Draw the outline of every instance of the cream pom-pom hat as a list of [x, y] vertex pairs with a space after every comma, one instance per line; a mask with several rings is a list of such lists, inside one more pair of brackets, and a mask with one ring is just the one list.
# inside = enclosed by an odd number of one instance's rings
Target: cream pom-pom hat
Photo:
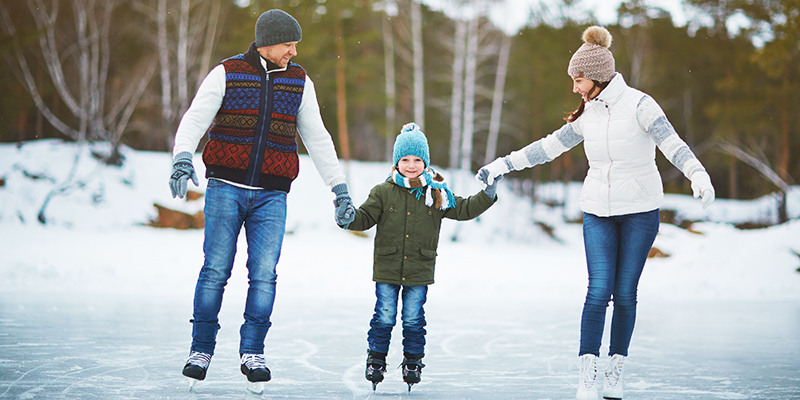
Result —
[[601, 82], [607, 82], [611, 80], [615, 73], [615, 60], [609, 48], [612, 41], [612, 36], [608, 30], [599, 26], [591, 26], [584, 31], [582, 37], [584, 43], [573, 55], [569, 63], [568, 70], [568, 74], [572, 77], [583, 77]]

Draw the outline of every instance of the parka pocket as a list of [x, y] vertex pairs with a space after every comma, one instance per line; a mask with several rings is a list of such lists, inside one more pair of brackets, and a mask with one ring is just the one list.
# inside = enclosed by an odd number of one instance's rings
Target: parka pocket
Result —
[[393, 254], [397, 252], [397, 247], [395, 246], [387, 246], [383, 247], [376, 247], [375, 250], [375, 254], [379, 256], [383, 256]]
[[420, 252], [422, 256], [428, 259], [433, 259], [437, 256], [437, 252], [435, 250], [425, 249], [420, 249]]

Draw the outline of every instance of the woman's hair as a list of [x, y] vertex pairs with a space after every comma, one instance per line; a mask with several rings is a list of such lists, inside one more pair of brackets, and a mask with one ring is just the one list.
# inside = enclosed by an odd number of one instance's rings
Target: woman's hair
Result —
[[[585, 102], [582, 96], [581, 98], [581, 102], [579, 106], [576, 110], [569, 113], [564, 119], [565, 121], [569, 122], [573, 122], [577, 120], [582, 114], [585, 108]], [[610, 81], [604, 82], [600, 82], [596, 80], [592, 80], [593, 86], [589, 93], [593, 91], [595, 87], [601, 88], [601, 91], [607, 87]]]

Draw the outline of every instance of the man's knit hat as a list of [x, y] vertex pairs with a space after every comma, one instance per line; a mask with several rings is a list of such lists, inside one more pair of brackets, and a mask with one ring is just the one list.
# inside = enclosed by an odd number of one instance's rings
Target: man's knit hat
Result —
[[296, 19], [289, 14], [279, 9], [272, 9], [261, 14], [256, 23], [255, 28], [255, 45], [257, 48], [290, 42], [299, 42], [302, 38], [302, 31], [300, 26]]
[[413, 155], [421, 158], [424, 162], [427, 168], [430, 163], [429, 145], [426, 137], [417, 124], [412, 122], [406, 124], [402, 127], [401, 132], [396, 138], [393, 150], [393, 165], [397, 166], [400, 159], [406, 156]]
[[572, 77], [583, 77], [600, 82], [607, 82], [611, 80], [615, 73], [615, 61], [613, 56], [609, 49], [612, 41], [612, 37], [608, 30], [599, 26], [591, 26], [584, 31], [582, 37], [584, 44], [573, 54], [568, 67], [568, 74]]

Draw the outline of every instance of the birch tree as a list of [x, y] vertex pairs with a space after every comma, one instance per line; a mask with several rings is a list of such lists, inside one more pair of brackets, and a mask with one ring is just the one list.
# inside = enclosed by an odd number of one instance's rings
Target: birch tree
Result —
[[468, 25], [467, 21], [458, 18], [455, 22], [454, 49], [452, 75], [452, 86], [450, 116], [451, 135], [449, 156], [450, 162], [450, 169], [454, 170], [458, 168], [460, 163], [460, 149], [462, 133], [462, 122], [464, 95], [464, 73], [466, 53], [466, 41]]
[[385, 158], [388, 162], [392, 160], [393, 144], [393, 138], [396, 125], [396, 90], [394, 37], [391, 25], [391, 18], [397, 14], [396, 5], [391, 2], [385, 2], [383, 6], [385, 15], [382, 18], [382, 36], [384, 47], [385, 94], [386, 96], [386, 103], [385, 110], [386, 122], [385, 133], [386, 137]]
[[422, 24], [423, 25], [420, 3], [416, 0], [411, 0], [411, 9], [412, 43], [413, 56], [412, 61], [413, 65], [414, 89], [413, 93], [414, 97], [414, 120], [420, 127], [424, 129], [425, 115], [424, 73], [423, 56]]
[[497, 68], [493, 93], [489, 132], [487, 139], [486, 152], [484, 160], [484, 164], [491, 162], [496, 156], [497, 143], [501, 124], [501, 119], [505, 90], [505, 82], [508, 66], [511, 43], [511, 37], [503, 34], [500, 50], [497, 59]]

